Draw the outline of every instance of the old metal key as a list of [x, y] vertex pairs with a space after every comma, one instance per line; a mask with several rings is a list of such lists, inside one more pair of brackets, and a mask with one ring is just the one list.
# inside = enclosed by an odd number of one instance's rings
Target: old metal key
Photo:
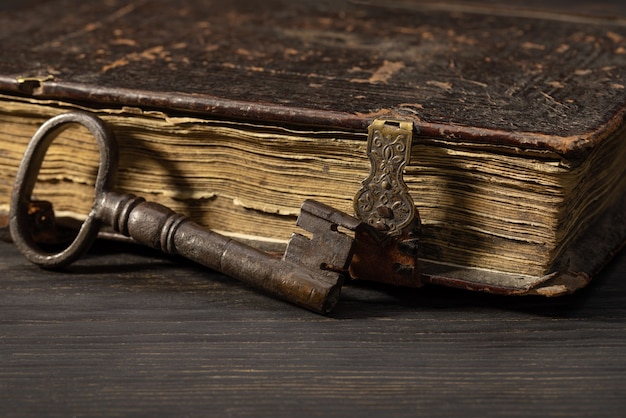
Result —
[[[173, 254], [178, 254], [254, 286], [282, 299], [319, 313], [328, 313], [338, 300], [343, 279], [342, 275], [349, 265], [352, 253], [353, 239], [339, 230], [340, 226], [349, 230], [356, 230], [359, 224], [357, 219], [318, 202], [307, 200], [303, 204], [296, 224], [312, 233], [311, 239], [294, 233], [281, 260], [205, 228], [159, 204], [147, 202], [143, 198], [111, 191], [118, 160], [117, 143], [107, 127], [97, 116], [83, 112], [72, 112], [53, 117], [41, 126], [32, 138], [18, 170], [10, 208], [10, 226], [12, 237], [19, 251], [30, 261], [44, 268], [60, 268], [76, 260], [93, 242], [101, 225], [106, 224], [137, 242]], [[45, 155], [57, 132], [73, 122], [86, 127], [96, 139], [100, 154], [100, 164], [95, 184], [95, 199], [91, 210], [72, 243], [59, 253], [49, 253], [40, 248], [31, 235], [27, 213], [31, 195]]]

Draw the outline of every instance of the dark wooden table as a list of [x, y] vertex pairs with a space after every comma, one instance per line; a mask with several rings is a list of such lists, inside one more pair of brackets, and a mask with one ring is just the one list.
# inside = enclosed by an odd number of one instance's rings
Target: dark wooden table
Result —
[[335, 313], [325, 318], [256, 293], [238, 282], [177, 259], [160, 257], [150, 252], [140, 252], [118, 244], [101, 243], [85, 258], [64, 273], [44, 272], [24, 261], [10, 244], [0, 242], [0, 417], [76, 416], [265, 416], [269, 417], [350, 416], [625, 416], [626, 406], [626, 252], [621, 255], [589, 287], [572, 296], [555, 299], [497, 297], [442, 288], [411, 290], [347, 286]]

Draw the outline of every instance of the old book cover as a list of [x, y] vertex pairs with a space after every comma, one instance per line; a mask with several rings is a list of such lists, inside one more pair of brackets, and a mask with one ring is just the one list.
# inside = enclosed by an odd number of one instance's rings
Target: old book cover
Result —
[[[581, 286], [617, 252], [625, 238], [626, 145], [623, 120], [626, 91], [626, 14], [621, 2], [599, 6], [580, 2], [525, 2], [523, 8], [495, 2], [345, 1], [192, 1], [170, 2], [153, 0], [90, 2], [58, 0], [5, 2], [0, 7], [0, 179], [0, 204], [6, 210], [19, 157], [38, 125], [55, 114], [74, 109], [94, 111], [113, 127], [121, 147], [118, 189], [148, 196], [218, 231], [251, 241], [279, 246], [289, 238], [300, 203], [310, 197], [351, 213], [353, 198], [370, 169], [365, 146], [367, 127], [375, 118], [410, 120], [414, 125], [413, 150], [404, 177], [423, 222], [420, 250], [424, 281], [508, 293], [558, 294]], [[72, 214], [88, 211], [93, 163], [88, 135], [77, 130], [59, 149], [43, 171], [37, 197], [55, 201], [55, 209]]]

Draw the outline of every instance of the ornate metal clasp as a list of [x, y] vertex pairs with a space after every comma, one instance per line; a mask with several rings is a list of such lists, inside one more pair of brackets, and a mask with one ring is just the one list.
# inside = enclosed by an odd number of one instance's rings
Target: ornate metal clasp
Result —
[[415, 215], [415, 207], [403, 178], [403, 170], [410, 158], [413, 124], [406, 121], [375, 120], [369, 127], [369, 133], [367, 151], [371, 164], [371, 171], [368, 177], [362, 182], [363, 186], [354, 198], [354, 207], [357, 218], [368, 224], [378, 231], [390, 236], [395, 236], [401, 234], [403, 228], [411, 222]]
[[371, 164], [370, 174], [362, 183], [363, 185], [354, 198], [354, 207], [357, 218], [370, 227], [355, 232], [355, 252], [350, 269], [352, 278], [385, 282], [399, 285], [420, 286], [420, 273], [417, 267], [418, 239], [421, 225], [418, 212], [403, 179], [403, 170], [410, 159], [413, 134], [413, 123], [408, 121], [386, 120], [375, 120], [369, 127], [367, 151]]

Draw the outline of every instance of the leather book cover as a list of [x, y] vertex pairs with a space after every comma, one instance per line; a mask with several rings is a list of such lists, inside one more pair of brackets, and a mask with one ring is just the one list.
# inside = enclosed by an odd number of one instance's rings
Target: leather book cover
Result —
[[[626, 102], [626, 10], [620, 1], [599, 6], [589, 2], [508, 2], [352, 1], [269, 0], [261, 3], [239, 0], [225, 2], [184, 0], [177, 2], [153, 0], [90, 2], [56, 0], [52, 1], [9, 1], [0, 6], [0, 94], [7, 100], [55, 101], [93, 109], [130, 108], [163, 112], [172, 117], [193, 117], [300, 129], [338, 131], [363, 144], [368, 126], [376, 119], [404, 120], [413, 123], [415, 149], [407, 166], [408, 185], [424, 222], [424, 276], [429, 282], [522, 294], [557, 277], [585, 279], [599, 270], [621, 246], [626, 236], [624, 215], [625, 175], [624, 115]], [[491, 243], [513, 248], [526, 239], [523, 232], [514, 237], [516, 225], [533, 226], [532, 216], [508, 208], [510, 230], [491, 229], [487, 208], [480, 217], [462, 207], [477, 195], [488, 195], [491, 184], [502, 184], [498, 156], [523, 159], [530, 174], [537, 164], [566, 190], [555, 206], [554, 230], [574, 230], [558, 253], [538, 238], [532, 242], [538, 253], [550, 253], [551, 261], [538, 271], [502, 271], [474, 260], [474, 251], [490, 252]], [[550, 189], [553, 185], [519, 170], [516, 179], [531, 187]], [[440, 186], [443, 193], [424, 202], [420, 195]], [[493, 172], [477, 170], [473, 158], [486, 160]], [[445, 202], [451, 213], [435, 214], [438, 203]], [[369, 163], [366, 154], [356, 156], [364, 167]], [[474, 245], [464, 248], [464, 234]], [[464, 165], [463, 152], [473, 153]], [[435, 164], [428, 158], [440, 151]], [[596, 198], [584, 197], [600, 189]], [[510, 196], [517, 188], [511, 179]], [[580, 187], [571, 182], [584, 177]], [[363, 178], [357, 178], [354, 194]], [[344, 207], [352, 196], [344, 196]]]

